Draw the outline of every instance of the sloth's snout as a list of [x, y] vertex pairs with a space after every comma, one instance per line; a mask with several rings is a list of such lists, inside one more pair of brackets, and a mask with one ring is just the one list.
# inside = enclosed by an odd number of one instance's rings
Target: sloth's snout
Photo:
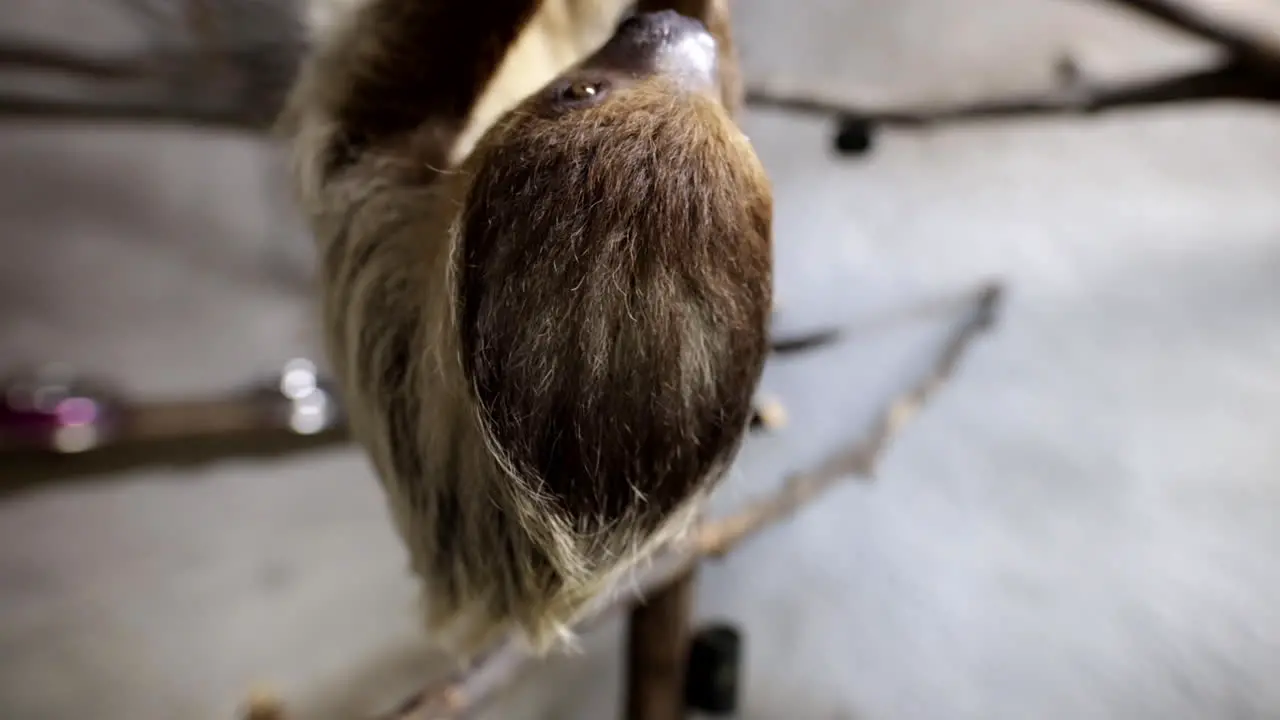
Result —
[[652, 12], [632, 13], [620, 24], [617, 30], [618, 34], [637, 39], [652, 39], [657, 40], [690, 33], [707, 33], [706, 28], [699, 20], [682, 15], [672, 9]]
[[717, 85], [718, 65], [717, 43], [702, 21], [680, 14], [673, 10], [633, 13], [619, 25], [614, 35], [596, 56], [597, 61], [615, 68], [641, 74], [662, 74], [692, 89], [700, 91], [713, 89]]

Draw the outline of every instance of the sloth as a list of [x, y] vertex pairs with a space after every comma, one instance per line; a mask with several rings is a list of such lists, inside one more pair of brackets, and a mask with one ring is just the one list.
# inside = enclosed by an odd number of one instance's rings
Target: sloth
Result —
[[[505, 632], [515, 630], [540, 654], [573, 641], [572, 624], [610, 587], [690, 525], [703, 498], [719, 484], [742, 444], [766, 356], [772, 292], [772, 191], [765, 171], [734, 117], [740, 91], [724, 0], [704, 19], [667, 10], [633, 10], [595, 47], [572, 59], [517, 67], [508, 56], [540, 19], [538, 1], [370, 0], [320, 39], [295, 85], [279, 127], [287, 134], [298, 200], [317, 244], [326, 353], [347, 408], [351, 434], [370, 459], [422, 590], [424, 625], [432, 641], [462, 656], [471, 656]], [[505, 97], [483, 97], [494, 86]]]

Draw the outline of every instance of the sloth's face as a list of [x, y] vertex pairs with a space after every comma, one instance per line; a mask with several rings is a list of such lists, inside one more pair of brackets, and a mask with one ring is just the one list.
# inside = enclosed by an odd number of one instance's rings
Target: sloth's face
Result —
[[719, 67], [717, 41], [700, 21], [667, 11], [633, 14], [621, 23], [609, 41], [594, 54], [559, 77], [533, 98], [530, 109], [541, 114], [551, 115], [594, 107], [606, 102], [615, 94], [644, 83], [663, 82], [673, 91], [714, 97], [719, 90]]

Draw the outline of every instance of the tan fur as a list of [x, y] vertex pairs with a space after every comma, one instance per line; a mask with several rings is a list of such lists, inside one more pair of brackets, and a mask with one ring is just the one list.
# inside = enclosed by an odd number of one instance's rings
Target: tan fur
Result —
[[476, 140], [504, 113], [587, 55], [606, 40], [627, 3], [616, 0], [545, 0], [534, 19], [509, 50], [501, 66], [473, 109], [467, 128], [459, 138], [450, 158], [453, 164], [461, 163], [473, 148]]
[[[298, 192], [320, 249], [328, 352], [348, 407], [352, 431], [375, 465], [416, 574], [423, 578], [427, 625], [438, 641], [466, 656], [514, 625], [541, 651], [551, 648], [586, 605], [663, 541], [686, 528], [696, 504], [717, 482], [738, 450], [765, 355], [772, 261], [770, 185], [748, 142], [721, 103], [730, 67], [722, 68], [714, 94], [693, 90], [659, 73], [636, 79], [605, 73], [618, 86], [598, 104], [565, 106], [552, 79], [593, 77], [598, 59], [575, 65], [606, 36], [620, 5], [557, 0], [530, 14], [531, 3], [490, 1], [485, 21], [458, 5], [420, 0], [377, 0], [331, 33], [299, 79], [280, 127], [291, 136]], [[446, 69], [451, 62], [473, 75], [468, 84]]]

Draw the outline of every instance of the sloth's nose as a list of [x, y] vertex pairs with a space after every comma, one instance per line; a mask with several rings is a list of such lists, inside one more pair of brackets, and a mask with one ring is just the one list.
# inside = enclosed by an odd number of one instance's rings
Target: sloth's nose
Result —
[[693, 34], [705, 34], [707, 30], [701, 21], [678, 13], [674, 10], [669, 9], [658, 11], [633, 13], [618, 26], [618, 33], [635, 40], [676, 41]]
[[661, 75], [687, 89], [700, 92], [714, 91], [718, 84], [718, 47], [714, 37], [700, 20], [680, 14], [673, 10], [633, 13], [619, 25], [614, 35], [585, 65], [614, 69], [637, 75]]

